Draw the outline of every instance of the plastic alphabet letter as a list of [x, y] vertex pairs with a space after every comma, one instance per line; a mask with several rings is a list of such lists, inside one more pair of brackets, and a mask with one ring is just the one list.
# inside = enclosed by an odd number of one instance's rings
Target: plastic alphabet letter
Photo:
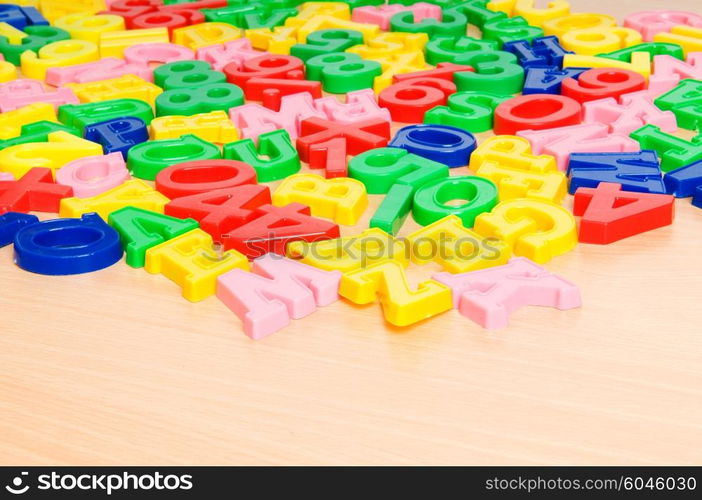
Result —
[[48, 142], [25, 143], [8, 147], [0, 152], [0, 170], [9, 171], [17, 177], [24, 175], [27, 171], [34, 167], [44, 167], [49, 168], [54, 172], [70, 161], [88, 156], [102, 155], [102, 147], [98, 144], [82, 139], [64, 131], [48, 133]]
[[610, 134], [608, 125], [600, 123], [585, 124], [541, 130], [524, 130], [517, 133], [517, 135], [528, 139], [535, 154], [547, 154], [555, 157], [559, 169], [565, 170], [571, 153], [590, 152], [635, 152], [640, 149], [639, 145], [633, 140], [626, 136], [618, 134]]
[[245, 334], [255, 340], [261, 339], [290, 324], [290, 319], [299, 319], [313, 313], [318, 306], [328, 305], [338, 300], [338, 290], [341, 273], [337, 271], [326, 271], [273, 254], [267, 254], [253, 261], [251, 274], [238, 268], [219, 276], [217, 283], [217, 297], [243, 321]]
[[50, 169], [36, 167], [29, 169], [19, 180], [0, 180], [0, 214], [8, 212], [22, 212], [37, 211], [58, 213], [61, 199], [72, 196], [72, 188], [54, 183]]
[[442, 125], [419, 124], [405, 127], [399, 130], [388, 145], [392, 147], [403, 148], [411, 153], [452, 167], [463, 166], [469, 163], [471, 153], [475, 150], [477, 141], [471, 133], [459, 128]]
[[39, 220], [36, 216], [23, 213], [13, 212], [8, 212], [0, 215], [0, 248], [1, 248], [10, 244], [14, 241], [15, 236], [20, 229], [26, 226], [39, 222]]
[[467, 272], [503, 264], [511, 257], [511, 248], [503, 242], [495, 238], [485, 238], [465, 227], [459, 217], [455, 215], [449, 215], [425, 227], [414, 232], [407, 237], [408, 244], [411, 249], [411, 261], [419, 265], [434, 261], [441, 265], [443, 269], [453, 273]]
[[121, 153], [111, 153], [106, 155], [83, 157], [68, 163], [56, 172], [56, 183], [72, 187], [74, 196], [78, 198], [87, 198], [95, 196], [120, 185], [131, 178]]
[[502, 201], [489, 213], [484, 213], [478, 216], [474, 228], [475, 232], [486, 237], [495, 237], [504, 241], [512, 247], [515, 255], [528, 257], [538, 263], [544, 263], [559, 255], [566, 253], [574, 248], [577, 243], [577, 237], [575, 220], [572, 214], [564, 207], [548, 202], [526, 198]]
[[133, 117], [124, 117], [96, 123], [86, 126], [84, 132], [84, 136], [86, 140], [100, 144], [103, 148], [104, 153], [108, 154], [116, 152], [121, 154], [126, 162], [130, 148], [137, 144], [148, 141], [149, 135], [147, 126], [141, 118]]
[[235, 268], [249, 270], [248, 259], [235, 250], [227, 250], [220, 254], [214, 249], [212, 237], [200, 229], [194, 229], [148, 249], [146, 253], [144, 269], [148, 272], [154, 274], [162, 274], [173, 281], [181, 287], [183, 297], [192, 302], [197, 302], [215, 294], [217, 277]]
[[672, 224], [674, 213], [674, 197], [666, 194], [634, 193], [622, 190], [622, 185], [614, 183], [601, 183], [595, 188], [580, 187], [575, 193], [573, 211], [574, 215], [582, 217], [580, 226], [579, 241], [586, 243], [606, 244], [663, 226]]
[[145, 254], [148, 249], [199, 227], [197, 221], [190, 219], [180, 219], [132, 206], [127, 206], [109, 214], [108, 224], [116, 229], [120, 235], [121, 241], [126, 253], [126, 261], [129, 266], [136, 268], [143, 267], [145, 262]]
[[199, 221], [201, 229], [212, 235], [219, 242], [224, 242], [226, 233], [254, 219], [261, 214], [256, 214], [255, 209], [271, 202], [270, 190], [267, 186], [252, 184], [246, 184], [239, 186], [214, 190], [176, 198], [166, 205], [164, 211], [166, 215], [182, 218], [192, 218]]
[[611, 133], [628, 136], [633, 131], [647, 124], [652, 124], [660, 127], [665, 132], [677, 132], [677, 123], [675, 115], [670, 111], [663, 111], [653, 104], [653, 100], [648, 92], [643, 91], [620, 95], [619, 103], [613, 98], [609, 98], [590, 101], [583, 104], [583, 123], [598, 123], [609, 124]]
[[372, 303], [378, 298], [382, 305], [385, 319], [390, 323], [396, 326], [407, 326], [449, 310], [452, 306], [451, 293], [449, 288], [433, 280], [428, 280], [420, 283], [416, 291], [410, 289], [402, 264], [391, 260], [387, 260], [344, 274], [341, 279], [339, 294], [354, 303], [359, 304], [367, 304]]
[[171, 199], [247, 184], [256, 184], [256, 173], [251, 166], [243, 162], [238, 161], [217, 159], [218, 160], [201, 160], [174, 164], [159, 172], [156, 178], [156, 189]]
[[329, 218], [340, 224], [349, 225], [354, 225], [363, 213], [368, 205], [368, 200], [364, 184], [358, 180], [346, 178], [326, 179], [314, 174], [296, 174], [287, 178], [277, 187], [272, 196], [273, 204], [277, 206], [282, 206], [294, 202], [298, 202], [309, 206], [313, 216]]
[[408, 254], [405, 240], [396, 238], [378, 228], [370, 228], [357, 235], [316, 242], [295, 241], [288, 244], [287, 249], [287, 255], [294, 259], [324, 270], [336, 270], [346, 273], [381, 261], [390, 260], [398, 262], [405, 268], [409, 263]]
[[89, 198], [66, 198], [61, 201], [59, 213], [60, 217], [76, 217], [85, 213], [94, 212], [98, 213], [104, 220], [108, 219], [110, 213], [126, 206], [132, 206], [162, 213], [165, 205], [169, 202], [167, 198], [140, 179], [132, 179], [109, 190]]
[[666, 191], [661, 171], [655, 151], [644, 150], [636, 153], [575, 153], [571, 156], [568, 169], [568, 174], [570, 178], [570, 193], [573, 194], [579, 187], [590, 187], [595, 188], [600, 182], [619, 183], [625, 191], [656, 193], [665, 193]]
[[87, 214], [78, 219], [52, 219], [25, 226], [17, 232], [14, 242], [14, 260], [19, 267], [27, 271], [47, 275], [69, 275], [92, 272], [111, 266], [121, 259], [123, 252], [118, 233], [113, 229], [96, 214]]
[[451, 288], [454, 306], [463, 315], [487, 329], [501, 329], [508, 325], [510, 313], [525, 305], [552, 307], [563, 310], [581, 307], [581, 295], [577, 286], [550, 272], [525, 258], [513, 258], [507, 264], [485, 270], [455, 275], [444, 272], [435, 274], [433, 278]]

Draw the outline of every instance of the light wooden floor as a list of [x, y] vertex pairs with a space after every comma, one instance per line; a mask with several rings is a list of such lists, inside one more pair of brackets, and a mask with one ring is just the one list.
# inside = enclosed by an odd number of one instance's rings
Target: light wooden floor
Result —
[[[547, 267], [581, 286], [584, 308], [565, 312], [542, 308], [525, 308], [513, 315], [509, 329], [487, 332], [454, 311], [405, 330], [387, 327], [378, 305], [359, 307], [340, 301], [257, 343], [242, 334], [239, 320], [214, 297], [194, 305], [181, 298], [178, 288], [165, 278], [119, 264], [101, 272], [73, 277], [49, 277], [30, 274], [12, 265], [11, 247], [0, 250], [0, 464], [700, 464], [702, 453], [702, 212], [679, 199], [674, 225], [607, 246], [579, 245], [576, 250], [549, 263]], [[654, 0], [573, 1], [573, 10], [623, 15], [660, 4]], [[431, 265], [410, 270], [413, 284], [428, 277], [438, 268]], [[675, 0], [669, 7], [702, 12], [698, 0]], [[342, 228], [347, 236], [367, 227], [372, 208], [357, 226]], [[409, 220], [401, 235], [418, 227]]]

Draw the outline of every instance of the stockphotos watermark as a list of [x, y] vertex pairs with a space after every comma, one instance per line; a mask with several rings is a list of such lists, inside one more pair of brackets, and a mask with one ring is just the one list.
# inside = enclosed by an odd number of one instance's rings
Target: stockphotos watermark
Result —
[[18, 496], [37, 490], [58, 492], [77, 491], [85, 492], [90, 491], [103, 493], [107, 495], [120, 491], [185, 491], [193, 489], [193, 480], [192, 475], [163, 474], [159, 472], [136, 474], [126, 472], [105, 474], [78, 474], [51, 472], [31, 477], [30, 472], [23, 471], [10, 480], [10, 484], [5, 486], [5, 491]]
[[[318, 233], [297, 235], [293, 238], [276, 236], [272, 232], [269, 236], [250, 239], [242, 241], [248, 256], [261, 256], [267, 253], [277, 253], [275, 249], [280, 249], [281, 240], [294, 240], [297, 244], [294, 252], [288, 252], [288, 257], [295, 259], [303, 259], [308, 258], [315, 261], [333, 260], [345, 258], [360, 262], [362, 267], [381, 259], [403, 256], [406, 260], [427, 261], [438, 259], [444, 261], [465, 261], [479, 257], [485, 260], [499, 260], [502, 249], [499, 239], [490, 237], [480, 238], [467, 236], [461, 237], [454, 237], [449, 234], [441, 233], [436, 237], [420, 237], [409, 239], [402, 237], [395, 237], [389, 234], [330, 239], [320, 238]], [[214, 242], [212, 251], [203, 252], [203, 256], [210, 260], [221, 260], [226, 258], [223, 242]], [[322, 241], [330, 242], [322, 246], [315, 244]], [[226, 234], [221, 237], [226, 241]]]

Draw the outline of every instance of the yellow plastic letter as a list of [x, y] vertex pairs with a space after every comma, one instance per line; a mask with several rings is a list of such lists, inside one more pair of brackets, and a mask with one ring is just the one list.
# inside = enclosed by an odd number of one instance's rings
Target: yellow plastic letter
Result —
[[219, 254], [214, 250], [212, 237], [200, 229], [195, 229], [149, 249], [146, 253], [144, 269], [148, 272], [154, 274], [160, 273], [181, 286], [183, 297], [192, 302], [197, 302], [215, 294], [217, 277], [235, 268], [249, 271], [249, 264], [247, 258], [235, 250], [230, 250]]
[[0, 114], [0, 139], [8, 139], [21, 136], [21, 126], [33, 123], [39, 121], [48, 121], [57, 122], [57, 118], [54, 106], [48, 103], [33, 103], [17, 109]]
[[406, 326], [439, 314], [452, 308], [452, 297], [450, 288], [433, 280], [428, 280], [419, 284], [417, 291], [412, 291], [409, 287], [404, 270], [401, 264], [394, 261], [388, 260], [343, 275], [340, 283], [339, 294], [354, 303], [359, 304], [368, 304], [373, 302], [378, 298], [382, 305], [385, 318], [389, 323], [398, 326]]
[[140, 179], [132, 179], [114, 188], [95, 196], [87, 198], [80, 198], [74, 197], [61, 199], [59, 217], [80, 217], [83, 213], [96, 212], [106, 221], [112, 212], [128, 206], [144, 209], [163, 214], [164, 206], [171, 200]]
[[530, 25], [542, 27], [546, 21], [556, 18], [568, 16], [570, 12], [570, 3], [564, 0], [557, 0], [548, 2], [547, 8], [535, 8], [535, 0], [517, 0], [513, 13], [514, 16], [521, 16], [525, 18]]
[[546, 35], [555, 35], [561, 38], [565, 33], [574, 30], [597, 28], [605, 28], [618, 25], [616, 19], [612, 16], [603, 14], [591, 13], [577, 13], [551, 19], [544, 22], [543, 27]]
[[154, 106], [156, 97], [164, 91], [161, 88], [154, 84], [132, 74], [127, 74], [120, 77], [111, 79], [82, 83], [70, 83], [65, 85], [73, 90], [81, 102], [94, 102], [115, 99], [126, 98], [142, 100]]
[[192, 134], [210, 142], [222, 144], [238, 140], [238, 131], [225, 112], [220, 110], [189, 116], [164, 116], [153, 119], [151, 123], [152, 139], [156, 140], [165, 139], [174, 139], [186, 134]]
[[225, 42], [237, 39], [241, 37], [240, 30], [232, 25], [219, 22], [208, 22], [179, 28], [173, 30], [173, 43], [188, 47], [193, 50], [210, 45], [221, 44]]
[[575, 220], [572, 214], [563, 207], [552, 203], [525, 198], [502, 201], [489, 213], [480, 214], [476, 219], [474, 230], [484, 236], [492, 236], [503, 240], [513, 247], [514, 255], [526, 257], [538, 263], [545, 263], [555, 256], [563, 254], [573, 249], [577, 243], [577, 236]]
[[43, 47], [36, 53], [32, 51], [26, 51], [21, 54], [20, 59], [22, 72], [26, 77], [35, 79], [44, 80], [48, 68], [55, 67], [61, 67], [94, 61], [99, 58], [98, 46], [92, 42], [84, 40], [62, 40], [48, 44]]
[[410, 234], [407, 239], [411, 249], [411, 256], [412, 262], [422, 265], [432, 261], [438, 263], [446, 270], [453, 273], [462, 273], [505, 264], [511, 256], [511, 249], [506, 243], [495, 238], [486, 238], [465, 227], [459, 217], [455, 215], [449, 215]]
[[297, 241], [289, 242], [286, 248], [288, 256], [302, 262], [324, 270], [338, 270], [344, 273], [348, 272], [387, 260], [393, 260], [400, 263], [404, 267], [408, 266], [409, 261], [404, 240], [396, 238], [378, 228], [370, 228], [358, 235], [315, 242]]
[[93, 14], [107, 9], [105, 0], [40, 0], [40, 9], [45, 18], [53, 25], [56, 20], [69, 14], [78, 13]]
[[356, 223], [368, 205], [368, 200], [365, 185], [360, 181], [349, 178], [339, 178], [327, 179], [315, 174], [296, 174], [286, 178], [274, 192], [272, 199], [274, 205], [279, 206], [294, 202], [302, 203], [310, 207], [312, 215], [329, 218], [340, 224], [351, 225]]
[[21, 44], [21, 40], [27, 36], [27, 34], [11, 25], [5, 22], [0, 22], [0, 36], [5, 36], [10, 44], [17, 45]]
[[609, 27], [605, 28], [595, 28], [569, 31], [561, 37], [561, 42], [564, 48], [582, 55], [595, 55], [605, 53], [612, 52], [638, 44], [642, 43], [642, 35], [637, 31], [630, 28], [620, 27]]
[[160, 28], [138, 29], [122, 31], [107, 31], [100, 34], [100, 54], [101, 58], [110, 57], [122, 58], [125, 49], [134, 45], [146, 43], [169, 43], [169, 34], [167, 28], [162, 27]]
[[264, 50], [274, 54], [287, 55], [290, 53], [290, 48], [297, 43], [297, 27], [279, 26], [272, 30], [269, 28], [259, 28], [246, 30], [246, 37], [250, 39], [253, 47], [260, 50]]
[[122, 16], [106, 14], [94, 15], [87, 13], [77, 13], [64, 16], [56, 20], [54, 24], [57, 27], [63, 29], [69, 33], [72, 39], [83, 40], [87, 40], [98, 44], [100, 40], [100, 36], [102, 32], [121, 31], [125, 30], [125, 22]]
[[7, 82], [16, 79], [17, 75], [16, 72], [16, 68], [13, 64], [6, 61], [0, 61], [0, 83]]
[[647, 52], [633, 52], [631, 56], [630, 62], [621, 61], [609, 58], [586, 55], [566, 54], [564, 57], [563, 67], [611, 68], [617, 68], [630, 70], [638, 73], [648, 80], [651, 73], [651, 55]]
[[78, 137], [63, 131], [48, 133], [48, 142], [39, 142], [20, 144], [8, 147], [0, 152], [0, 171], [6, 171], [12, 173], [16, 178], [20, 178], [29, 170], [34, 167], [51, 168], [53, 173], [67, 163], [82, 157], [99, 155], [103, 154], [102, 146]]
[[343, 2], [307, 2], [302, 4], [298, 8], [298, 15], [287, 18], [285, 22], [285, 26], [294, 27], [300, 26], [304, 24], [309, 20], [319, 16], [329, 16], [344, 20], [351, 20], [351, 13], [349, 5]]
[[684, 25], [680, 25], [672, 28], [670, 32], [662, 32], [654, 35], [654, 42], [662, 42], [679, 44], [682, 48], [686, 56], [690, 52], [702, 51], [702, 29]]
[[493, 162], [527, 170], [539, 172], [545, 172], [557, 170], [557, 165], [554, 157], [550, 155], [531, 155], [531, 144], [527, 139], [517, 136], [499, 135], [486, 139], [471, 155], [469, 168], [474, 171], [487, 162]]

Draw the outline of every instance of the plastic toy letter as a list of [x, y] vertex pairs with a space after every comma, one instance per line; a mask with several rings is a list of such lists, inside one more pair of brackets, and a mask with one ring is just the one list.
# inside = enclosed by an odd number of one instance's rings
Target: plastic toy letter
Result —
[[621, 95], [618, 103], [614, 98], [599, 99], [583, 103], [583, 122], [609, 124], [611, 133], [626, 135], [647, 124], [652, 124], [658, 126], [665, 132], [674, 132], [678, 129], [675, 115], [670, 111], [663, 111], [656, 106], [647, 91], [642, 91]]
[[14, 242], [15, 262], [22, 269], [39, 274], [52, 275], [70, 275], [91, 272], [111, 266], [121, 259], [123, 252], [118, 233], [106, 223], [97, 214], [87, 214], [78, 219], [53, 219], [26, 226], [17, 232]]
[[249, 266], [248, 261], [243, 255], [233, 249], [221, 253], [215, 252], [212, 237], [200, 229], [195, 229], [147, 250], [144, 269], [148, 272], [154, 274], [162, 274], [181, 286], [183, 297], [192, 302], [197, 302], [215, 294], [217, 277], [235, 268], [248, 270]]
[[575, 220], [572, 214], [562, 206], [543, 201], [525, 198], [501, 202], [489, 213], [485, 213], [477, 216], [474, 231], [483, 236], [492, 236], [505, 241], [512, 246], [515, 255], [527, 257], [539, 263], [544, 263], [556, 256], [566, 253], [574, 248], [577, 243], [577, 236]]
[[635, 141], [626, 136], [609, 133], [609, 126], [601, 123], [591, 123], [562, 127], [545, 130], [526, 130], [518, 132], [517, 135], [524, 137], [530, 141], [534, 153], [555, 155], [559, 169], [565, 170], [571, 153], [578, 152], [635, 152], [641, 148]]
[[580, 187], [575, 193], [573, 214], [582, 217], [580, 227], [579, 241], [587, 243], [606, 244], [653, 229], [672, 224], [674, 215], [674, 196], [665, 194], [638, 193], [622, 191], [621, 184], [602, 182], [595, 188]]
[[96, 212], [106, 220], [112, 212], [127, 206], [142, 208], [162, 213], [166, 204], [170, 201], [167, 197], [154, 189], [145, 182], [138, 179], [132, 179], [116, 187], [90, 198], [67, 198], [61, 201], [59, 215], [63, 217], [76, 217], [85, 213]]
[[578, 287], [541, 267], [525, 258], [513, 258], [505, 265], [485, 270], [455, 275], [444, 272], [435, 274], [432, 278], [452, 288], [454, 306], [465, 316], [489, 330], [507, 327], [510, 313], [525, 305], [553, 307], [562, 310], [573, 309], [581, 306], [581, 296]]
[[340, 295], [357, 304], [368, 304], [373, 302], [378, 298], [382, 305], [385, 318], [389, 323], [398, 326], [406, 326], [436, 315], [451, 309], [452, 305], [450, 288], [433, 280], [428, 280], [419, 284], [417, 291], [412, 291], [409, 287], [403, 267], [400, 263], [393, 261], [385, 261], [346, 274], [342, 277], [339, 291]]
[[445, 270], [455, 273], [473, 271], [498, 265], [505, 264], [511, 256], [511, 247], [504, 242], [495, 238], [485, 238], [464, 226], [457, 215], [449, 215], [425, 227], [414, 232], [407, 237], [407, 241], [412, 251], [411, 260], [417, 264], [424, 264], [433, 261], [439, 263]]
[[21, 56], [21, 66], [22, 72], [26, 77], [40, 80], [44, 80], [48, 69], [55, 67], [61, 67], [90, 62], [99, 59], [99, 55], [98, 46], [93, 42], [82, 40], [61, 40], [44, 46], [36, 53], [30, 50], [25, 51]]
[[311, 208], [312, 215], [329, 218], [340, 224], [354, 225], [367, 207], [368, 201], [365, 185], [358, 180], [346, 178], [326, 179], [314, 174], [296, 174], [285, 179], [274, 192], [272, 199], [274, 205], [281, 206], [295, 202], [303, 203]]
[[144, 266], [146, 251], [150, 248], [199, 227], [198, 222], [192, 219], [180, 219], [155, 212], [131, 206], [127, 206], [110, 214], [108, 223], [119, 232], [121, 240], [126, 252], [126, 263], [132, 267], [138, 268]]
[[37, 216], [15, 212], [9, 212], [0, 215], [0, 248], [1, 248], [12, 243], [18, 231], [25, 226], [40, 222]]
[[326, 270], [338, 270], [345, 273], [383, 261], [393, 260], [405, 267], [409, 264], [405, 239], [397, 239], [378, 228], [370, 228], [357, 235], [316, 242], [294, 241], [287, 245], [287, 255], [315, 267]]
[[302, 120], [312, 117], [326, 118], [326, 114], [316, 109], [311, 95], [307, 93], [299, 93], [282, 97], [279, 111], [274, 111], [257, 104], [248, 104], [231, 108], [229, 112], [230, 119], [241, 132], [243, 138], [257, 139], [259, 135], [279, 129], [285, 129], [293, 140], [297, 138]]
[[72, 187], [74, 196], [80, 198], [92, 197], [118, 186], [130, 178], [122, 153], [116, 152], [105, 155], [84, 157], [68, 163], [56, 172], [56, 183]]
[[58, 212], [61, 199], [72, 196], [73, 192], [71, 187], [54, 183], [50, 169], [37, 167], [31, 169], [18, 180], [0, 180], [0, 214], [7, 212], [27, 212], [31, 211], [52, 212]]
[[99, 155], [103, 153], [102, 147], [98, 144], [83, 139], [63, 131], [48, 133], [48, 142], [27, 143], [15, 145], [0, 151], [0, 170], [8, 171], [16, 177], [20, 177], [33, 167], [44, 167], [49, 168], [54, 172], [69, 162], [82, 157]]
[[325, 306], [338, 300], [338, 288], [342, 273], [338, 271], [326, 271], [273, 254], [267, 254], [253, 261], [252, 274], [237, 268], [220, 276], [217, 281], [217, 297], [243, 321], [245, 334], [256, 341], [263, 338], [288, 325], [291, 319], [298, 319], [313, 313], [318, 306]]

